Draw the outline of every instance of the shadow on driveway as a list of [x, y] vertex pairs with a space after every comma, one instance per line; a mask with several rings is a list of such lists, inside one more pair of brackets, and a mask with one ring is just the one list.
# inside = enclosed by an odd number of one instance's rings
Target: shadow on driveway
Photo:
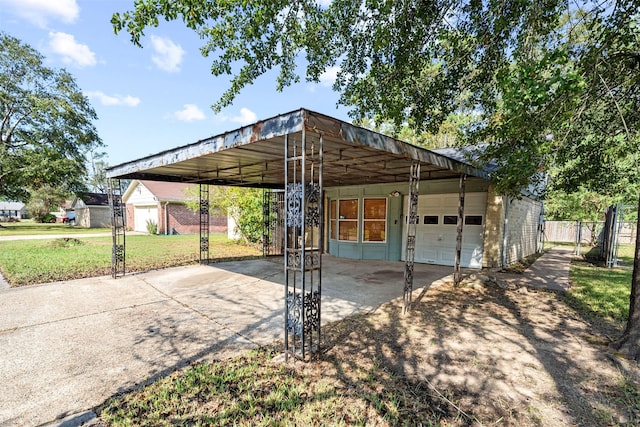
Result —
[[[37, 425], [83, 412], [98, 405], [111, 396], [157, 379], [194, 361], [224, 359], [248, 349], [282, 340], [284, 296], [282, 258], [270, 258], [247, 261], [235, 261], [206, 266], [180, 267], [128, 276], [115, 280], [105, 277], [85, 279], [4, 290], [0, 292], [0, 382], [5, 386], [0, 398], [0, 425]], [[402, 296], [404, 262], [346, 260], [323, 256], [323, 324], [355, 313], [372, 311], [385, 302]], [[451, 273], [451, 268], [416, 264], [414, 288], [427, 286]]]

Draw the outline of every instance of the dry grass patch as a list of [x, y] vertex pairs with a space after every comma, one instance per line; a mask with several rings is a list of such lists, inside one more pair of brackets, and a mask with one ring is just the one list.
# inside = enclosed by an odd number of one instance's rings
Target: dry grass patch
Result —
[[[430, 425], [453, 426], [501, 425], [505, 426], [636, 425], [640, 424], [640, 399], [636, 377], [619, 369], [614, 357], [602, 343], [607, 340], [555, 293], [488, 286], [477, 288], [456, 288], [446, 284], [417, 296], [410, 315], [403, 316], [398, 303], [389, 303], [369, 315], [356, 315], [323, 327], [323, 354], [313, 363], [289, 362], [286, 366], [272, 359], [278, 349], [263, 349], [240, 358], [191, 367], [148, 387], [110, 401], [101, 411], [101, 421], [107, 425], [145, 425], [149, 419], [155, 425]], [[206, 379], [188, 379], [203, 372]]]

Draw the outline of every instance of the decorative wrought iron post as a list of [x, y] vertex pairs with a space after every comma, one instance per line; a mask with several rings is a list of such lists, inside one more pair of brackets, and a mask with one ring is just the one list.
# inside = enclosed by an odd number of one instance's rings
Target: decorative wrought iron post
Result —
[[286, 187], [284, 200], [286, 209], [284, 234], [285, 250], [284, 263], [285, 285], [285, 360], [291, 355], [303, 360], [319, 352], [321, 333], [321, 266], [323, 246], [323, 226], [322, 153], [323, 141], [321, 135], [318, 140], [308, 140], [305, 130], [303, 130], [300, 142], [285, 135], [285, 165]]
[[276, 255], [283, 255], [284, 235], [284, 217], [283, 213], [284, 209], [284, 191], [280, 190], [264, 190], [263, 195], [263, 256]]
[[271, 243], [271, 234], [270, 230], [271, 222], [271, 190], [263, 189], [263, 210], [262, 233], [262, 245], [263, 257], [269, 256], [269, 250]]
[[467, 176], [464, 173], [460, 175], [459, 188], [459, 198], [458, 213], [457, 226], [456, 247], [454, 263], [454, 285], [457, 286], [461, 283], [461, 255], [463, 236], [464, 213], [466, 180]]
[[114, 279], [120, 276], [124, 276], [126, 272], [126, 241], [125, 230], [126, 226], [125, 207], [122, 201], [122, 194], [121, 181], [118, 179], [110, 179], [108, 182], [108, 195], [111, 214], [112, 236], [112, 261], [111, 274]]
[[409, 187], [409, 211], [407, 229], [406, 254], [405, 263], [403, 302], [403, 314], [406, 314], [411, 308], [412, 301], [413, 279], [414, 268], [415, 246], [416, 227], [418, 220], [417, 212], [418, 202], [418, 196], [420, 176], [420, 163], [416, 161], [412, 161], [410, 168]]
[[200, 184], [199, 189], [199, 217], [200, 249], [200, 264], [207, 264], [209, 261], [209, 241], [210, 219], [210, 213], [209, 186], [206, 184]]

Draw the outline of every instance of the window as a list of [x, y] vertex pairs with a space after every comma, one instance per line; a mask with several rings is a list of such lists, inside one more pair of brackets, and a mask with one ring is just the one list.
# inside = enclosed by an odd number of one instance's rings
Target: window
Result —
[[358, 207], [359, 209], [358, 199], [346, 199], [338, 201], [338, 236], [339, 240], [348, 241], [358, 241]]
[[424, 218], [424, 224], [427, 225], [437, 225], [438, 223], [438, 216], [429, 216], [425, 215]]
[[330, 239], [334, 239], [334, 241], [337, 237], [337, 208], [336, 201], [331, 199], [330, 204]]
[[445, 215], [443, 218], [443, 224], [448, 225], [457, 225], [458, 216], [454, 215]]
[[482, 216], [480, 215], [468, 215], [470, 216], [465, 216], [465, 225], [482, 225]]
[[386, 226], [387, 204], [387, 198], [381, 198], [377, 199], [364, 199], [363, 242], [386, 242]]

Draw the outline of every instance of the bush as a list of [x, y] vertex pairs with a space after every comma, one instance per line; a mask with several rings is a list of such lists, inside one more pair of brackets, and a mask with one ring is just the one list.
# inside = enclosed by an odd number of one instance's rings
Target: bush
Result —
[[158, 233], [158, 224], [153, 221], [149, 219], [146, 222], [146, 227], [147, 231], [150, 235], [154, 235]]
[[38, 218], [36, 218], [36, 221], [42, 223], [55, 223], [57, 220], [56, 216], [50, 213], [48, 213]]

